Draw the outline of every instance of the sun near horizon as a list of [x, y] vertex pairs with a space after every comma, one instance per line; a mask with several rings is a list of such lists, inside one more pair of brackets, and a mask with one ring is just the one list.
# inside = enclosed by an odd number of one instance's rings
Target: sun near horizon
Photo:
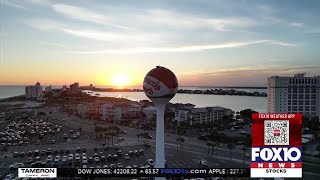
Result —
[[128, 74], [123, 72], [120, 72], [112, 74], [112, 78], [111, 81], [112, 85], [116, 87], [121, 89], [122, 88], [127, 87], [125, 86], [129, 86], [130, 80]]

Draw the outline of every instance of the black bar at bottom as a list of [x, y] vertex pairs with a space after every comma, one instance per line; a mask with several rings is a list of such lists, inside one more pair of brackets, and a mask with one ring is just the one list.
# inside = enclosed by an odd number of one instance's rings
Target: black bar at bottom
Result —
[[119, 168], [115, 169], [105, 168], [58, 168], [57, 171], [57, 176], [60, 177], [250, 177], [250, 168]]

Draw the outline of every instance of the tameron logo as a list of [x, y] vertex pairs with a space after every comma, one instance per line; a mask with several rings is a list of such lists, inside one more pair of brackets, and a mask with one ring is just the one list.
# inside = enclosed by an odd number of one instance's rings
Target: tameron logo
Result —
[[57, 168], [19, 168], [18, 171], [18, 177], [21, 178], [35, 177], [50, 178], [56, 178], [57, 176]]

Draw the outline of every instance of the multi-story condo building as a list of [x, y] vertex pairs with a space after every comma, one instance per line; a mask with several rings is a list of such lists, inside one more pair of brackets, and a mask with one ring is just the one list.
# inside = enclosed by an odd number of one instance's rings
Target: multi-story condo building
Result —
[[38, 82], [37, 81], [36, 85], [30, 86], [26, 86], [25, 89], [25, 95], [26, 99], [36, 99], [42, 97], [42, 87], [40, 83]]
[[215, 122], [219, 122], [223, 120], [223, 116], [232, 114], [232, 110], [225, 108], [217, 106], [212, 106], [214, 107], [194, 108], [180, 108], [175, 114], [175, 120], [179, 122], [185, 122], [191, 125], [200, 124], [205, 124]]
[[127, 118], [133, 118], [141, 115], [141, 110], [140, 106], [135, 104], [119, 103], [105, 103], [98, 106], [100, 117], [101, 120], [112, 121], [116, 122]]
[[282, 77], [276, 76], [268, 77], [268, 89], [267, 106], [268, 112], [275, 113], [300, 113], [306, 115], [315, 116], [319, 117], [320, 113], [320, 76], [306, 77], [304, 73], [300, 74], [296, 74], [292, 77]]

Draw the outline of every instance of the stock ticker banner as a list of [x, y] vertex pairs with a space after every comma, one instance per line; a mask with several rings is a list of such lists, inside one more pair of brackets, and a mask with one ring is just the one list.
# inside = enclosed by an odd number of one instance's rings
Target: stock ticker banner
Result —
[[249, 177], [250, 173], [250, 168], [117, 168], [113, 169], [109, 168], [18, 168], [18, 178], [42, 178], [73, 177]]
[[251, 160], [251, 164], [250, 166], [252, 178], [275, 177], [281, 177], [302, 178], [302, 116], [301, 114], [263, 113], [256, 113], [252, 115], [252, 137]]

